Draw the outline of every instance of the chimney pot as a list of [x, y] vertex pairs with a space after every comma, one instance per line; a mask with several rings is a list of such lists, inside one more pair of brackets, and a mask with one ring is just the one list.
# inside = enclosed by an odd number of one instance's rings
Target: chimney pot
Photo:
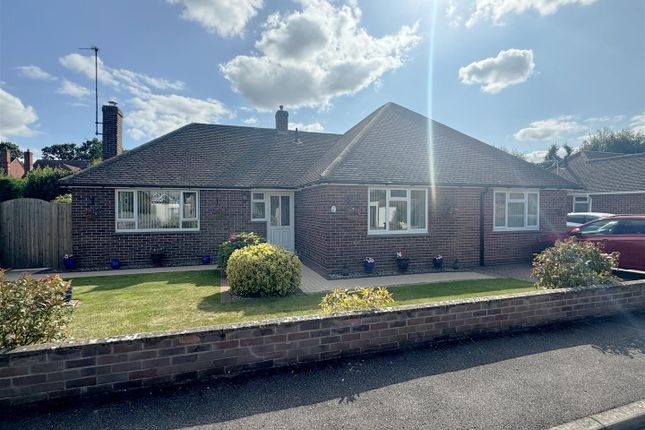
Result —
[[102, 157], [104, 161], [122, 153], [123, 152], [122, 135], [122, 119], [123, 115], [119, 108], [117, 107], [116, 102], [111, 101], [102, 107], [103, 120], [102, 121], [102, 142], [103, 148]]
[[28, 150], [24, 152], [24, 164], [23, 162], [24, 167], [25, 175], [30, 172], [33, 168], [33, 153], [29, 150]]
[[285, 110], [283, 110], [283, 105], [280, 105], [278, 110], [275, 115], [276, 125], [276, 130], [280, 133], [287, 133], [288, 129], [288, 112]]

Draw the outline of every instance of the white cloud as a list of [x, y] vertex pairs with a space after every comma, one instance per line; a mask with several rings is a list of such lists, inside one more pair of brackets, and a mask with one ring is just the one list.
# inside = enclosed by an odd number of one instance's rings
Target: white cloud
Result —
[[633, 116], [630, 120], [629, 126], [635, 131], [645, 133], [645, 113], [641, 113], [643, 114]]
[[361, 11], [354, 1], [347, 5], [335, 5], [326, 0], [300, 0], [302, 10], [283, 15], [276, 13], [268, 17], [263, 33], [255, 45], [260, 55], [240, 55], [220, 66], [220, 70], [235, 90], [252, 103], [256, 109], [272, 111], [280, 104], [291, 107], [327, 107], [333, 97], [354, 93], [375, 83], [385, 72], [401, 67], [404, 63], [404, 54], [421, 40], [417, 33], [417, 26], [403, 26], [398, 33], [378, 38], [369, 35], [365, 29], [359, 26]]
[[539, 151], [534, 151], [526, 153], [525, 154], [525, 160], [534, 163], [544, 161], [544, 157], [546, 156], [547, 152], [546, 150], [537, 150]]
[[496, 57], [491, 57], [478, 61], [472, 63], [459, 69], [459, 77], [462, 83], [469, 84], [481, 84], [482, 91], [489, 93], [496, 93], [504, 89], [509, 86], [525, 82], [531, 75], [535, 67], [532, 50], [509, 49], [504, 51], [500, 51]]
[[593, 124], [594, 123], [616, 123], [625, 120], [625, 115], [616, 115], [614, 116], [610, 116], [592, 117], [585, 119], [584, 122], [587, 123]]
[[181, 16], [184, 19], [196, 22], [203, 26], [209, 33], [216, 33], [226, 37], [241, 35], [249, 20], [257, 14], [257, 10], [263, 7], [263, 0], [166, 0], [172, 4], [180, 4], [184, 6]]
[[22, 76], [30, 79], [46, 81], [54, 81], [58, 78], [54, 76], [45, 71], [41, 68], [37, 66], [31, 65], [29, 66], [24, 66], [16, 67], [20, 74]]
[[25, 106], [19, 98], [7, 92], [0, 88], [0, 138], [6, 139], [12, 136], [32, 136], [38, 133], [38, 132], [29, 127], [39, 119], [36, 112], [32, 106]]
[[179, 95], [159, 95], [151, 94], [144, 97], [134, 96], [128, 103], [136, 110], [126, 113], [124, 121], [129, 128], [127, 132], [133, 139], [139, 140], [145, 137], [156, 137], [169, 132], [191, 122], [198, 122], [207, 123], [216, 122], [225, 117], [231, 117], [232, 113], [219, 101], [212, 99], [203, 100]]
[[80, 99], [85, 97], [91, 94], [90, 90], [83, 86], [68, 80], [63, 80], [61, 86], [57, 89], [57, 93], [70, 96], [76, 98]]
[[257, 119], [254, 117], [251, 117], [244, 119], [242, 122], [247, 125], [253, 125], [257, 123]]
[[[98, 74], [99, 82], [105, 85], [118, 89], [122, 89], [134, 94], [150, 93], [152, 88], [162, 90], [180, 90], [184, 89], [185, 85], [182, 81], [171, 81], [161, 78], [152, 77], [142, 73], [133, 72], [126, 69], [117, 69], [106, 66], [100, 58], [98, 60]], [[84, 75], [89, 79], [94, 80], [95, 74], [94, 55], [85, 56], [77, 53], [72, 53], [60, 58], [59, 61], [67, 69], [75, 71]]]
[[531, 122], [527, 128], [521, 129], [513, 135], [515, 139], [520, 141], [533, 140], [558, 140], [574, 133], [578, 133], [587, 130], [587, 127], [579, 122], [569, 117], [563, 117], [555, 118]]
[[307, 124], [301, 123], [294, 123], [290, 122], [288, 126], [289, 129], [295, 130], [296, 128], [300, 131], [315, 132], [320, 132], [324, 131], [324, 128], [322, 124], [318, 122], [311, 123]]
[[471, 27], [480, 21], [489, 20], [496, 25], [500, 25], [504, 24], [503, 19], [507, 14], [514, 14], [518, 15], [526, 12], [532, 10], [543, 16], [555, 14], [561, 7], [568, 5], [575, 5], [588, 6], [597, 0], [475, 0], [472, 12], [465, 23], [466, 27]]

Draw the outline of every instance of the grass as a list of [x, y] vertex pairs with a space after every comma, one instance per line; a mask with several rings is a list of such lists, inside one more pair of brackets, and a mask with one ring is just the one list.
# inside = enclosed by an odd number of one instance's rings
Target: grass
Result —
[[[196, 327], [286, 316], [314, 314], [320, 312], [318, 305], [323, 294], [296, 295], [291, 297], [247, 299], [231, 303], [221, 303], [219, 288], [219, 272], [214, 270], [191, 272], [178, 272], [81, 278], [73, 279], [74, 297], [82, 302], [74, 310], [71, 325], [71, 336], [76, 339], [105, 337], [124, 334]], [[398, 305], [403, 304], [426, 303], [446, 300], [530, 291], [534, 288], [530, 283], [513, 279], [487, 279], [471, 281], [462, 281], [395, 287], [390, 288]]]

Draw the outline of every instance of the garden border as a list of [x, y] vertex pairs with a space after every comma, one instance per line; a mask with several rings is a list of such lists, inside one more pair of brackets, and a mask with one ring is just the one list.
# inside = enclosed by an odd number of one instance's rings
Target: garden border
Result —
[[64, 343], [26, 346], [0, 353], [0, 406], [74, 398], [184, 383], [193, 380], [237, 375], [242, 373], [322, 361], [363, 354], [401, 349], [421, 345], [518, 330], [575, 320], [608, 316], [620, 313], [645, 311], [645, 280], [610, 285], [568, 289], [544, 290], [524, 293], [393, 307], [367, 311], [285, 318], [157, 333], [150, 333]]

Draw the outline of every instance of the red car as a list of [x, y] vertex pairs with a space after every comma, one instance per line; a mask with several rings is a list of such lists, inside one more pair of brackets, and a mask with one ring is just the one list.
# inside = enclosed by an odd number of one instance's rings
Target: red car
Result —
[[603, 244], [605, 252], [612, 252], [616, 251], [620, 253], [619, 260], [619, 267], [627, 269], [645, 270], [645, 215], [617, 215], [586, 223], [573, 229], [569, 234], [580, 240], [595, 242]]

